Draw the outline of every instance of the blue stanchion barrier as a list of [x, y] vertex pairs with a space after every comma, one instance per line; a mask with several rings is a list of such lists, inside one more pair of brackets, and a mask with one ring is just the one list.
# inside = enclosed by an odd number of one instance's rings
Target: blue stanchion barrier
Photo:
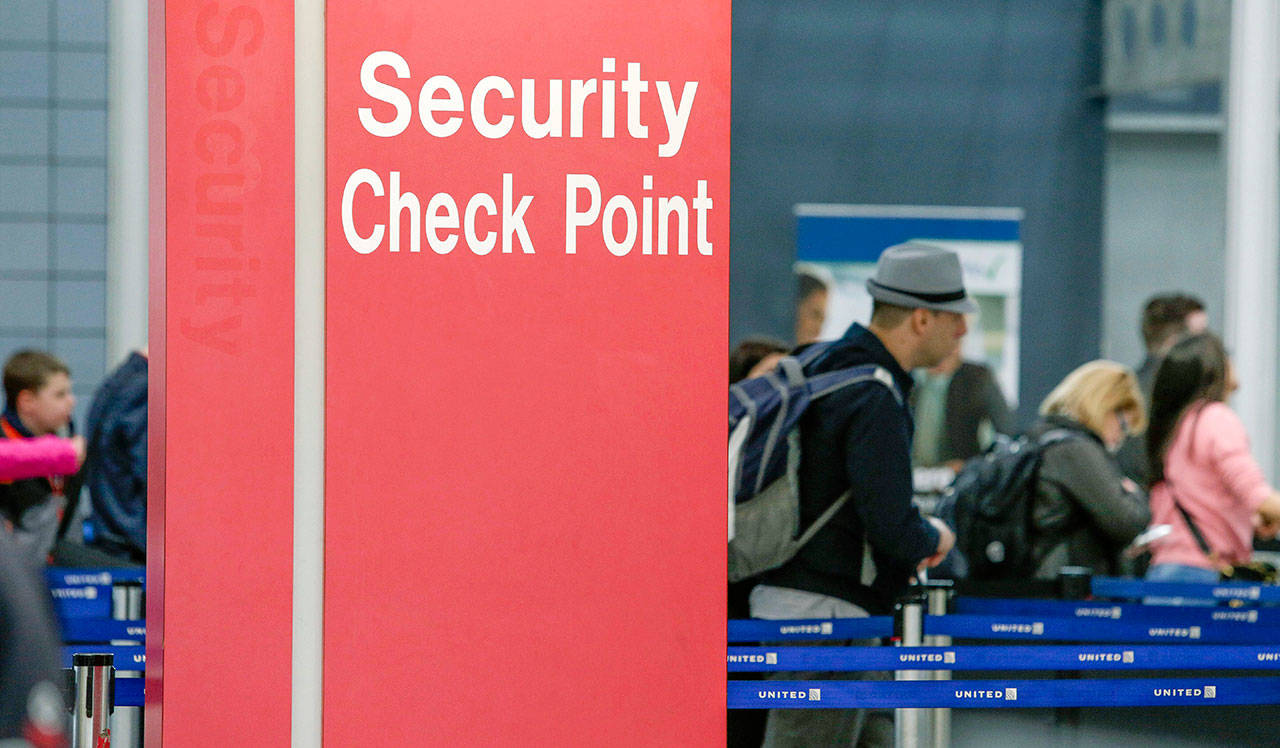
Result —
[[85, 642], [90, 643], [122, 640], [127, 641], [142, 641], [145, 636], [145, 623], [141, 621], [127, 621], [97, 618], [79, 619], [60, 620], [63, 641], [69, 643]]
[[1266, 670], [1280, 669], [1280, 646], [1274, 645], [1159, 645], [1103, 646], [1075, 645], [915, 647], [729, 647], [727, 653], [728, 672], [941, 670], [1130, 670], [1149, 669], [1194, 670], [1198, 669], [1225, 670], [1235, 669]]
[[1198, 600], [1239, 601], [1258, 603], [1280, 603], [1280, 586], [1272, 585], [1243, 583], [1197, 584], [1166, 582], [1149, 582], [1133, 579], [1106, 577], [1094, 577], [1091, 582], [1092, 594], [1098, 598], [1141, 599], [1145, 597], [1178, 598]]
[[1280, 626], [1244, 626], [1222, 622], [1199, 625], [1148, 623], [1132, 623], [1116, 620], [1013, 616], [949, 615], [947, 616], [927, 616], [924, 629], [926, 635], [942, 635], [973, 639], [1019, 639], [1049, 641], [1121, 642], [1214, 643], [1264, 643], [1280, 641]]
[[[1053, 641], [1109, 642], [1264, 643], [1280, 641], [1280, 625], [1256, 623], [1245, 626], [1234, 620], [1213, 620], [1197, 623], [1161, 619], [1157, 614], [1148, 621], [1129, 621], [1097, 617], [1071, 618], [1052, 616], [981, 615], [955, 614], [944, 616], [926, 616], [924, 630], [925, 635], [942, 635], [972, 639], [1003, 639]], [[732, 620], [728, 622], [728, 642], [861, 639], [885, 637], [892, 635], [892, 619], [887, 616], [856, 619], [804, 620]]]
[[145, 670], [145, 648], [141, 645], [85, 645], [64, 645], [62, 649], [62, 667], [69, 668], [73, 666], [73, 655], [78, 654], [113, 654], [113, 665], [117, 671], [140, 671]]
[[45, 569], [47, 584], [51, 587], [65, 586], [63, 587], [91, 585], [109, 586], [117, 582], [136, 582], [145, 583], [145, 567], [49, 567]]
[[130, 677], [124, 678], [116, 677], [115, 682], [115, 707], [140, 707], [144, 705], [144, 677]]
[[728, 621], [728, 642], [772, 641], [777, 640], [867, 639], [891, 636], [893, 632], [893, 618], [886, 616], [863, 618], [849, 618], [814, 620], [776, 620], [748, 619]]
[[1040, 616], [1064, 618], [1121, 620], [1136, 623], [1200, 624], [1227, 623], [1280, 627], [1280, 611], [1268, 608], [1202, 607], [1186, 607], [1098, 601], [1070, 601], [1035, 599], [961, 598], [954, 600], [954, 612], [958, 614]]
[[1280, 678], [1231, 678], [1207, 677], [1203, 678], [1156, 679], [942, 681], [729, 681], [727, 705], [730, 709], [795, 708], [982, 708], [1128, 706], [1190, 706], [1280, 704]]
[[77, 586], [57, 586], [49, 587], [56, 615], [62, 618], [103, 618], [110, 617], [112, 612], [112, 589], [110, 585], [81, 585]]

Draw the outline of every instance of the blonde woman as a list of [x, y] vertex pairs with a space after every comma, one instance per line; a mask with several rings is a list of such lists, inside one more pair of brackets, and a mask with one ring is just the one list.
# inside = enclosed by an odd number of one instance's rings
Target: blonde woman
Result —
[[1064, 565], [1091, 567], [1096, 574], [1116, 574], [1120, 551], [1151, 522], [1147, 498], [1135, 483], [1123, 477], [1112, 455], [1128, 435], [1142, 432], [1146, 424], [1143, 400], [1135, 375], [1129, 368], [1115, 362], [1100, 360], [1086, 363], [1070, 373], [1046, 398], [1040, 408], [1041, 418], [1031, 430], [1030, 436], [1047, 441], [1039, 471], [1033, 506], [1031, 543], [1037, 578], [1053, 579]]

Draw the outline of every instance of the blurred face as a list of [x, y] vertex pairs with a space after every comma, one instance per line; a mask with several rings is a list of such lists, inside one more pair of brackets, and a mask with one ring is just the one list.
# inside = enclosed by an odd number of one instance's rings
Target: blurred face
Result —
[[823, 325], [825, 321], [828, 294], [826, 290], [817, 290], [804, 297], [796, 306], [796, 323], [795, 332], [797, 346], [815, 342], [820, 338]]
[[958, 350], [961, 340], [967, 331], [967, 323], [963, 314], [955, 312], [946, 312], [927, 310], [922, 310], [925, 314], [924, 321], [921, 327], [921, 339], [916, 366], [933, 367], [944, 361]]
[[1114, 452], [1127, 437], [1129, 432], [1128, 425], [1129, 418], [1122, 410], [1115, 410], [1109, 414], [1104, 421], [1101, 437], [1107, 449]]
[[1184, 319], [1184, 323], [1186, 330], [1189, 335], [1194, 335], [1202, 333], [1207, 329], [1208, 325], [1207, 313], [1202, 310], [1189, 313]]
[[24, 390], [19, 393], [17, 400], [18, 415], [27, 429], [36, 435], [44, 435], [54, 433], [66, 426], [70, 421], [75, 400], [71, 392], [71, 381], [65, 373], [57, 372], [48, 377], [44, 385], [36, 390]]

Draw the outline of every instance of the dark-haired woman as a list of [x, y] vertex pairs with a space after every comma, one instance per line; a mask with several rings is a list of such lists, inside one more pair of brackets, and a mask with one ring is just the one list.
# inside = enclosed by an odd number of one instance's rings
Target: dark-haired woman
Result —
[[[1216, 583], [1224, 566], [1250, 560], [1254, 533], [1262, 537], [1274, 536], [1280, 524], [1280, 493], [1271, 487], [1251, 454], [1247, 434], [1240, 419], [1224, 402], [1236, 386], [1230, 361], [1220, 340], [1208, 332], [1180, 340], [1166, 355], [1155, 375], [1147, 449], [1152, 486], [1150, 495], [1154, 523], [1171, 525], [1173, 532], [1154, 548], [1147, 580]], [[1196, 530], [1208, 548], [1207, 554], [1196, 537]]]

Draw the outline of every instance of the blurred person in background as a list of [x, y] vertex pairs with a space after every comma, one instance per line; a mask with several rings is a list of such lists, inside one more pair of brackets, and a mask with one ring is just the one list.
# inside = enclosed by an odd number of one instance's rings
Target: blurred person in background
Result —
[[[1197, 297], [1181, 293], [1165, 293], [1152, 296], [1144, 306], [1140, 322], [1140, 330], [1147, 355], [1136, 371], [1140, 387], [1149, 404], [1155, 375], [1161, 361], [1175, 342], [1187, 335], [1201, 333], [1207, 329], [1208, 319], [1203, 302]], [[1128, 438], [1116, 455], [1122, 471], [1130, 478], [1142, 485], [1148, 485], [1149, 481], [1146, 439], [1143, 435], [1135, 435]]]
[[[1216, 583], [1224, 566], [1245, 563], [1252, 557], [1254, 535], [1273, 538], [1280, 527], [1280, 494], [1267, 482], [1251, 451], [1242, 421], [1225, 402], [1237, 386], [1231, 363], [1220, 340], [1212, 333], [1201, 333], [1176, 342], [1161, 362], [1154, 381], [1147, 449], [1152, 486], [1151, 505], [1155, 523], [1170, 525], [1173, 531], [1153, 548], [1147, 580], [1204, 583]], [[1209, 547], [1207, 552], [1196, 535]]]
[[1141, 433], [1146, 424], [1144, 403], [1135, 374], [1126, 365], [1100, 360], [1084, 364], [1070, 373], [1044, 400], [1040, 409], [1041, 418], [1027, 434], [1040, 440], [1052, 431], [1066, 431], [1068, 437], [1045, 446], [1033, 498], [1031, 543], [1037, 579], [1055, 579], [1063, 566], [1085, 566], [1100, 575], [1115, 575], [1120, 567], [1121, 551], [1148, 526], [1151, 518], [1146, 496], [1133, 481], [1123, 476], [1111, 454], [1130, 433]]
[[66, 727], [69, 721], [62, 686], [60, 635], [55, 624], [50, 597], [40, 566], [33, 565], [29, 556], [15, 543], [12, 535], [0, 531], [0, 619], [5, 623], [0, 628], [0, 745], [25, 746], [29, 748], [65, 748], [67, 742]]
[[[11, 355], [2, 372], [7, 404], [0, 420], [0, 438], [18, 441], [53, 435], [69, 427], [76, 397], [72, 394], [69, 368], [60, 359], [43, 351], [23, 350]], [[81, 483], [79, 475], [51, 473], [44, 476], [0, 483], [0, 512], [18, 547], [34, 562], [42, 563], [47, 560], [56, 543], [66, 532], [70, 519], [74, 516]]]
[[89, 457], [86, 469], [94, 529], [92, 545], [121, 559], [140, 564], [145, 562], [146, 553], [147, 473], [147, 419], [148, 357], [146, 348], [133, 352], [103, 381], [93, 399], [88, 418]]
[[1015, 432], [1013, 417], [991, 369], [983, 364], [963, 360], [958, 348], [936, 366], [926, 369], [917, 369], [912, 373], [916, 384], [910, 396], [915, 422], [912, 450], [912, 460], [915, 467], [946, 466], [954, 472], [959, 470], [965, 460], [981, 453], [993, 442], [996, 433], [1011, 435]]
[[802, 272], [797, 275], [797, 282], [795, 335], [796, 345], [801, 346], [816, 342], [820, 339], [826, 316], [829, 293], [828, 286], [824, 281], [808, 272]]
[[771, 370], [788, 351], [788, 347], [781, 341], [766, 337], [750, 337], [743, 340], [731, 351], [729, 365], [729, 385], [733, 384], [744, 379], [761, 375]]
[[1157, 370], [1162, 359], [1182, 336], [1202, 333], [1207, 329], [1208, 319], [1203, 302], [1195, 296], [1179, 293], [1167, 293], [1151, 297], [1144, 306], [1141, 321], [1141, 332], [1147, 355], [1136, 371], [1137, 378], [1145, 396], [1150, 396]]

